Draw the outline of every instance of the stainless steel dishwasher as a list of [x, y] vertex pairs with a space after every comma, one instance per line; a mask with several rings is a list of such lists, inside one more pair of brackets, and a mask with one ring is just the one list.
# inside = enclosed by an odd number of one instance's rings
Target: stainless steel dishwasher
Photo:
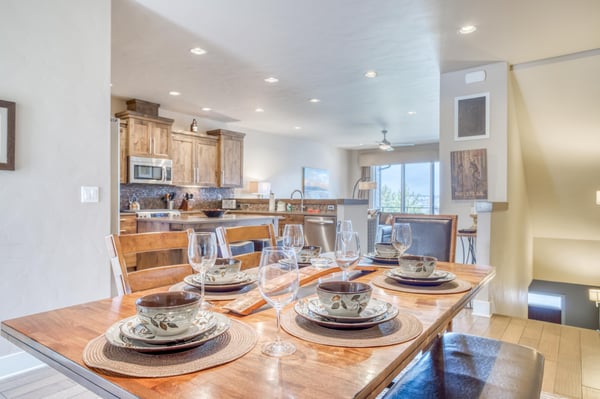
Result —
[[304, 225], [305, 245], [313, 245], [321, 247], [321, 252], [329, 252], [334, 250], [336, 230], [336, 217], [314, 216], [304, 216]]

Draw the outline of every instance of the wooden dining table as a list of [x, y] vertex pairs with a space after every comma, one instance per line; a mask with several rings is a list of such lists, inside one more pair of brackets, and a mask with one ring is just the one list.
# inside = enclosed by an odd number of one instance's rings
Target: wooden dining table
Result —
[[[169, 287], [96, 301], [3, 321], [1, 325], [1, 336], [101, 396], [107, 398], [291, 398], [373, 398], [391, 383], [394, 377], [401, 371], [441, 333], [448, 329], [453, 319], [495, 275], [495, 269], [490, 266], [439, 262], [438, 268], [454, 273], [458, 278], [471, 284], [472, 288], [465, 292], [450, 294], [427, 294], [392, 291], [373, 285], [373, 294], [397, 307], [399, 311], [416, 317], [422, 325], [422, 332], [409, 341], [392, 345], [372, 347], [338, 347], [308, 342], [281, 331], [281, 337], [294, 343], [297, 349], [293, 355], [280, 358], [269, 357], [261, 353], [261, 345], [273, 339], [276, 334], [276, 320], [274, 308], [263, 307], [246, 316], [226, 313], [227, 317], [246, 323], [257, 333], [258, 342], [251, 351], [233, 361], [203, 370], [175, 376], [155, 378], [132, 377], [90, 368], [83, 362], [83, 353], [88, 342], [101, 335], [113, 324], [135, 314], [135, 299], [151, 292], [166, 291]], [[368, 271], [359, 275], [355, 280], [368, 282], [382, 274], [388, 267], [379, 267], [366, 261], [363, 265]]]

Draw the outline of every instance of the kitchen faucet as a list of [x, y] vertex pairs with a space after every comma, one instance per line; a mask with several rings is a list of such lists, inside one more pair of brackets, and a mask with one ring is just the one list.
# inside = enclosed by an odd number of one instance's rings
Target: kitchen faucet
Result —
[[300, 209], [301, 212], [304, 211], [304, 203], [303, 205], [304, 198], [304, 194], [301, 190], [297, 189], [291, 192], [290, 199], [293, 199], [295, 193], [298, 192], [300, 195], [301, 200]]

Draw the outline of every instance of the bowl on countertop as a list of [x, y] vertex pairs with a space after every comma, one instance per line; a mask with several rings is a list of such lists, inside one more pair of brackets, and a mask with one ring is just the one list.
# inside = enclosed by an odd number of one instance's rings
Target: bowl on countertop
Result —
[[298, 262], [303, 263], [310, 263], [311, 259], [314, 258], [319, 257], [321, 253], [321, 247], [319, 246], [304, 246], [300, 251], [298, 255]]
[[196, 317], [200, 307], [201, 295], [192, 292], [182, 291], [175, 291], [171, 292], [163, 292], [151, 294], [138, 298], [135, 303], [138, 317], [141, 323], [156, 336], [170, 336], [179, 334], [187, 331]]
[[435, 271], [437, 262], [437, 258], [430, 256], [404, 255], [398, 258], [399, 267], [398, 268], [399, 274], [404, 277], [421, 278], [430, 276]]
[[329, 314], [339, 316], [359, 316], [362, 311], [366, 308], [371, 298], [372, 288], [369, 284], [360, 282], [344, 281], [327, 281], [319, 284], [316, 289], [319, 300]]
[[208, 217], [219, 217], [223, 215], [226, 211], [222, 209], [203, 209], [202, 212]]

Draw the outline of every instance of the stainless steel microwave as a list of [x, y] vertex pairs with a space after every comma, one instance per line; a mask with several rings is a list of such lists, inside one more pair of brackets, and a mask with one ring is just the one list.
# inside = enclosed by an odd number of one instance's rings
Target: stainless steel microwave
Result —
[[163, 184], [167, 185], [172, 183], [172, 160], [168, 159], [136, 157], [129, 157], [129, 183]]

